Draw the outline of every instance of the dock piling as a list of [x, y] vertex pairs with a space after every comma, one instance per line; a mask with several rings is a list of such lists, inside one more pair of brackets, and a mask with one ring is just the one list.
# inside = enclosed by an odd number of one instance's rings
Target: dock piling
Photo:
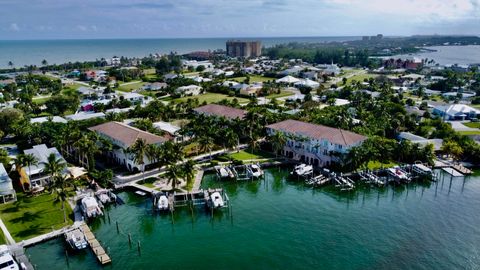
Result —
[[128, 233], [128, 238], [130, 248], [132, 243], [131, 242], [131, 233]]
[[139, 256], [141, 253], [141, 246], [140, 241], [139, 239], [137, 243], [138, 249]]
[[118, 235], [120, 233], [119, 229], [119, 225], [117, 220], [116, 222], [116, 226], [117, 232]]

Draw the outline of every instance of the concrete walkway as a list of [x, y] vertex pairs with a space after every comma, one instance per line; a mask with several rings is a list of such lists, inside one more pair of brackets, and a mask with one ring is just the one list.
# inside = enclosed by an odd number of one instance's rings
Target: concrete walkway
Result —
[[193, 183], [192, 191], [196, 191], [200, 189], [200, 186], [203, 178], [204, 172], [205, 171], [201, 169], [199, 170], [198, 170], [196, 175], [194, 185]]
[[7, 242], [7, 244], [12, 245], [16, 243], [15, 241], [8, 230], [3, 222], [0, 217], [0, 227], [5, 237], [5, 239]]

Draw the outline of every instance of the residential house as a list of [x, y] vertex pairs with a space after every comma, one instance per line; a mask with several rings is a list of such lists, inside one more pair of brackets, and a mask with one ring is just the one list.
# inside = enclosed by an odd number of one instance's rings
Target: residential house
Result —
[[433, 114], [437, 115], [441, 117], [445, 120], [466, 120], [475, 118], [479, 118], [480, 114], [480, 110], [474, 108], [464, 104], [451, 104], [453, 105], [438, 106], [433, 109]]
[[[43, 172], [45, 166], [44, 164], [48, 161], [48, 157], [53, 153], [57, 158], [66, 163], [65, 159], [63, 157], [58, 150], [54, 147], [49, 148], [44, 144], [40, 145], [34, 145], [31, 149], [23, 150], [24, 154], [29, 154], [33, 155], [36, 159], [38, 163], [29, 167], [25, 168], [25, 172], [29, 182], [30, 187], [43, 186], [49, 183], [50, 179], [49, 175]], [[66, 167], [63, 173], [68, 173], [68, 169]]]
[[348, 153], [350, 149], [363, 143], [368, 137], [348, 131], [340, 129], [293, 120], [287, 120], [267, 126], [267, 134], [272, 135], [276, 132], [282, 132], [287, 136], [288, 140], [281, 153], [289, 158], [317, 166], [328, 166], [332, 164], [341, 162], [340, 156]]
[[13, 187], [12, 182], [12, 181], [8, 175], [6, 170], [3, 164], [1, 162], [0, 165], [0, 203], [4, 203], [12, 201], [16, 201], [16, 193]]
[[318, 82], [310, 80], [311, 79], [303, 79], [293, 84], [297, 87], [305, 87], [315, 89], [319, 87], [321, 85]]
[[34, 124], [35, 123], [42, 123], [46, 122], [51, 121], [55, 123], [67, 123], [67, 120], [62, 117], [58, 116], [50, 116], [46, 117], [39, 117], [30, 119], [30, 123]]
[[205, 115], [210, 116], [222, 117], [233, 120], [234, 119], [242, 119], [246, 116], [247, 112], [247, 111], [240, 109], [235, 108], [222, 105], [214, 104], [209, 104], [194, 109], [194, 112]]
[[[130, 171], [142, 171], [142, 165], [135, 162], [132, 154], [127, 153], [127, 149], [133, 145], [138, 139], [144, 139], [148, 145], [156, 144], [159, 145], [171, 139], [165, 136], [160, 136], [135, 128], [124, 123], [112, 121], [89, 128], [89, 130], [95, 132], [100, 136], [110, 141], [114, 145], [113, 150], [105, 153], [107, 157], [124, 166]], [[145, 156], [144, 159], [145, 166], [150, 166], [153, 162]]]
[[257, 96], [263, 87], [263, 84], [261, 83], [255, 83], [257, 84], [247, 85], [244, 87], [240, 88], [239, 94], [240, 93], [242, 95], [253, 96]]
[[195, 96], [200, 94], [202, 90], [202, 88], [201, 86], [193, 85], [189, 85], [187, 86], [183, 86], [179, 87], [175, 90], [175, 94], [183, 96]]
[[402, 141], [404, 140], [409, 141], [415, 144], [418, 144], [423, 147], [431, 143], [434, 147], [434, 151], [440, 151], [443, 143], [443, 139], [427, 139], [423, 137], [407, 132], [401, 132], [397, 137], [398, 141]]
[[163, 89], [169, 86], [165, 83], [161, 82], [154, 82], [156, 83], [151, 83], [144, 85], [143, 89], [147, 91], [158, 91]]
[[300, 82], [300, 79], [296, 78], [292, 76], [288, 75], [289, 76], [286, 76], [276, 80], [275, 82], [277, 83], [286, 84], [294, 84]]
[[181, 135], [180, 133], [181, 127], [172, 124], [167, 122], [159, 121], [152, 124], [157, 129], [168, 134], [168, 135], [172, 137], [175, 143], [181, 143], [189, 140], [190, 138], [191, 137]]

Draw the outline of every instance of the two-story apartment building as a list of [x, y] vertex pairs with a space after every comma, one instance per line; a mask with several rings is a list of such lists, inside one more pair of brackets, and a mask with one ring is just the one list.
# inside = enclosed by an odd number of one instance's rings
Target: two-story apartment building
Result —
[[[137, 170], [142, 171], [142, 165], [136, 163], [133, 158], [133, 154], [128, 154], [126, 150], [138, 140], [141, 139], [145, 140], [147, 144], [162, 144], [171, 138], [160, 136], [135, 128], [123, 123], [112, 121], [89, 128], [89, 130], [94, 131], [102, 137], [110, 141], [114, 146], [112, 150], [108, 153], [106, 155], [120, 164], [126, 167], [128, 170], [133, 171]], [[145, 156], [144, 159], [145, 166], [154, 163]]]
[[340, 129], [293, 120], [287, 120], [267, 126], [267, 134], [272, 135], [276, 132], [281, 132], [285, 134], [287, 138], [287, 142], [281, 152], [281, 154], [289, 158], [317, 166], [328, 166], [333, 162], [338, 163], [341, 161], [339, 157], [343, 154], [346, 154], [352, 147], [360, 145], [367, 137], [348, 131]]

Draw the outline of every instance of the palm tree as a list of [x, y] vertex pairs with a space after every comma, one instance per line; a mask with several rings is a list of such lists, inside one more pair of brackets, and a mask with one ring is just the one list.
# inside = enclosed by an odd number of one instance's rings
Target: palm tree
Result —
[[38, 165], [38, 159], [32, 154], [22, 154], [17, 157], [20, 159], [20, 163], [22, 164], [22, 168], [24, 166], [28, 166], [29, 172], [29, 177], [31, 174], [31, 166]]
[[14, 64], [11, 60], [10, 62], [9, 60], [8, 65], [10, 68], [13, 68]]
[[287, 142], [287, 138], [283, 132], [279, 132], [277, 130], [274, 134], [269, 137], [270, 142], [272, 145], [273, 149], [275, 152], [276, 157], [278, 157], [278, 152], [284, 147]]
[[136, 164], [141, 165], [142, 169], [142, 173], [143, 183], [145, 179], [145, 158], [147, 154], [148, 145], [145, 140], [140, 138], [136, 140], [134, 144], [130, 146], [127, 150], [127, 152], [133, 155], [133, 159]]
[[195, 177], [195, 162], [192, 160], [190, 159], [188, 160], [182, 164], [181, 169], [181, 173], [183, 176], [188, 186], [192, 183]]
[[197, 141], [200, 147], [200, 150], [203, 152], [208, 152], [211, 158], [211, 151], [214, 144], [214, 140], [210, 135], [206, 134], [197, 138]]
[[62, 206], [63, 214], [64, 218], [64, 222], [66, 222], [66, 211], [65, 202], [68, 198], [68, 194], [67, 187], [70, 186], [73, 181], [73, 179], [72, 178], [61, 175], [57, 175], [55, 178], [53, 189], [52, 191], [56, 196], [55, 200], [61, 202]]
[[67, 164], [60, 158], [56, 158], [58, 157], [53, 153], [52, 153], [47, 157], [47, 161], [41, 163], [44, 167], [42, 171], [42, 172], [47, 174], [50, 175], [50, 179], [53, 181], [57, 180], [55, 178], [55, 177], [60, 175], [62, 171], [66, 168]]
[[172, 164], [168, 166], [165, 176], [166, 175], [169, 185], [171, 182], [172, 188], [172, 190], [176, 189], [177, 184], [178, 180], [181, 176], [182, 175], [182, 171], [180, 166], [176, 164]]

